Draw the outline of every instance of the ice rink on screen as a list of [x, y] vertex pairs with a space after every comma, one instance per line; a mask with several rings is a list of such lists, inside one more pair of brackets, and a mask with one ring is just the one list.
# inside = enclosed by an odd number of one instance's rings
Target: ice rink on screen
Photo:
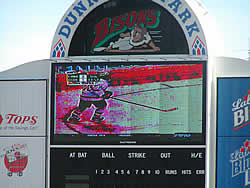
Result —
[[[148, 83], [135, 85], [115, 86], [109, 87], [109, 90], [114, 92], [111, 98], [107, 100], [108, 105], [103, 116], [106, 118], [104, 122], [115, 129], [108, 134], [143, 134], [147, 133], [154, 134], [194, 133], [202, 133], [202, 78], [198, 79], [194, 79], [175, 81]], [[84, 134], [99, 133], [98, 130], [91, 129], [87, 126], [93, 113], [95, 108], [93, 105], [82, 114], [85, 120], [86, 126], [83, 124], [74, 126], [77, 131], [71, 129], [61, 120], [69, 110], [77, 106], [80, 98], [81, 90], [72, 90], [70, 91], [59, 91], [56, 95], [56, 119], [55, 134], [76, 134], [80, 133]]]

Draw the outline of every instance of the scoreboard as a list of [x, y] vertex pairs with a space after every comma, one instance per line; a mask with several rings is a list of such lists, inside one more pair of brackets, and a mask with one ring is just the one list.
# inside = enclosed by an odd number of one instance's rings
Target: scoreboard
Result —
[[49, 152], [50, 156], [49, 167], [49, 183], [51, 188], [145, 188], [157, 187], [186, 188], [205, 188], [205, 164], [207, 132], [207, 89], [209, 90], [207, 83], [207, 46], [204, 34], [199, 19], [185, 0], [166, 1], [160, 0], [89, 0], [87, 1], [75, 1], [65, 14], [58, 26], [51, 46], [51, 58], [55, 60], [51, 65], [51, 86], [50, 90], [51, 100]]
[[148, 148], [108, 148], [96, 149], [83, 148], [79, 149], [54, 149], [51, 154], [51, 180], [51, 187], [105, 187], [109, 188], [114, 187], [156, 187], [164, 187], [169, 186], [178, 188], [186, 187], [184, 188], [199, 188], [205, 186], [205, 149], [195, 148], [190, 149]]
[[[65, 63], [53, 63], [51, 70], [51, 108], [50, 167], [50, 187], [57, 188], [107, 188], [164, 187], [169, 186], [177, 188], [200, 188], [205, 187], [206, 125], [206, 61], [183, 61], [131, 62], [113, 62], [89, 63], [85, 62]], [[104, 119], [97, 121], [93, 118], [97, 114]], [[108, 91], [109, 97], [104, 95]]]

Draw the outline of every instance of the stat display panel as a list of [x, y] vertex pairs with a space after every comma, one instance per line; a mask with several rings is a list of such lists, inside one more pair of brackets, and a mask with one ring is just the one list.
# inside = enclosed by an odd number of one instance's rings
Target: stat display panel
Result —
[[52, 149], [51, 154], [51, 173], [50, 177], [51, 187], [55, 188], [59, 188], [63, 187], [68, 188], [78, 187], [95, 188], [101, 187], [105, 188], [122, 187], [127, 188], [134, 187], [164, 187], [169, 186], [177, 188], [198, 188], [205, 187], [205, 149], [165, 149], [155, 149], [151, 148], [143, 149], [139, 148], [121, 149], [116, 148], [94, 149], [71, 149]]

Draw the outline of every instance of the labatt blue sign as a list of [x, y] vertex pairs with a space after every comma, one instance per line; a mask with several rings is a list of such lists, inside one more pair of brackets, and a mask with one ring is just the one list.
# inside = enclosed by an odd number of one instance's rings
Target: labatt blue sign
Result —
[[[82, 32], [81, 35], [93, 41], [85, 45], [92, 47], [87, 53], [83, 52], [81, 55], [92, 55], [101, 50], [100, 47], [108, 47], [104, 42], [112, 43], [115, 39], [115, 35], [119, 35], [123, 39], [126, 33], [131, 33], [134, 29], [141, 30], [148, 30], [148, 34], [142, 35], [149, 41], [163, 43], [170, 46], [168, 48], [174, 48], [174, 42], [172, 47], [169, 42], [164, 41], [160, 42], [160, 38], [164, 38], [164, 34], [162, 34], [160, 29], [158, 29], [159, 34], [159, 38], [150, 40], [151, 34], [156, 31], [151, 31], [152, 27], [157, 28], [159, 22], [165, 23], [160, 19], [159, 10], [149, 9], [138, 4], [134, 1], [129, 1], [135, 5], [131, 6], [131, 10], [127, 10], [127, 12], [119, 14], [123, 8], [116, 5], [120, 3], [120, 1], [112, 0], [76, 0], [66, 13], [60, 22], [53, 40], [51, 51], [51, 57], [80, 56], [78, 55], [73, 55], [69, 53], [75, 34], [79, 34], [77, 30], [82, 23], [91, 17], [90, 19], [95, 25], [95, 38], [92, 39], [88, 32]], [[167, 12], [171, 14], [178, 23], [184, 35], [188, 45], [187, 47], [189, 55], [207, 55], [207, 50], [205, 38], [199, 21], [194, 13], [187, 3], [183, 0], [146, 0], [141, 3], [148, 2], [162, 8]], [[113, 10], [108, 11], [115, 15], [103, 16], [103, 18], [92, 16], [95, 11], [101, 10], [101, 12], [109, 6], [113, 6]], [[148, 42], [144, 42], [150, 47], [153, 54], [160, 51], [164, 54], [169, 54], [168, 51], [165, 53], [163, 48], [159, 47], [159, 45]], [[137, 47], [138, 42], [131, 45]], [[90, 51], [95, 52], [91, 54], [86, 54]], [[73, 51], [82, 50], [76, 47], [77, 48]], [[125, 32], [125, 27], [129, 30]], [[124, 32], [124, 36], [120, 35]], [[79, 44], [79, 46], [83, 46], [83, 44]], [[148, 20], [145, 23], [144, 19]], [[104, 28], [104, 31], [99, 29]], [[138, 19], [142, 19], [139, 22]], [[170, 55], [175, 53], [169, 53]]]
[[250, 78], [220, 78], [218, 81], [218, 114], [217, 118], [218, 122], [218, 136], [250, 136], [250, 118], [249, 114], [250, 104]]
[[249, 123], [250, 95], [250, 78], [218, 78], [218, 91], [217, 106], [218, 104], [217, 113], [217, 182], [216, 184], [218, 188], [223, 187], [237, 188], [244, 187], [250, 187], [250, 127]]
[[219, 139], [218, 137], [217, 152], [217, 188], [225, 187], [230, 188], [245, 188], [245, 187], [249, 188], [250, 186], [250, 137], [220, 137]]
[[232, 165], [232, 178], [236, 177], [240, 175], [246, 176], [245, 177], [245, 186], [250, 185], [250, 164], [250, 140], [246, 140], [237, 150], [232, 153], [231, 154], [230, 161]]
[[233, 102], [232, 107], [232, 109], [234, 121], [233, 127], [234, 125], [234, 131], [235, 131], [249, 125], [249, 114], [250, 96], [250, 90], [249, 90], [244, 97], [242, 97]]

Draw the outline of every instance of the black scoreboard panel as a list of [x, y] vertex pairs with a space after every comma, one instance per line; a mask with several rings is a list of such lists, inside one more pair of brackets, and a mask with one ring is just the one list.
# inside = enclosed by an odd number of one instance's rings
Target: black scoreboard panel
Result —
[[50, 167], [51, 165], [50, 184], [50, 188], [139, 188], [167, 187], [174, 188], [200, 188], [205, 187], [205, 148], [185, 148], [187, 149], [179, 148], [108, 148], [88, 148], [84, 149], [80, 148], [75, 149], [67, 148], [53, 148], [51, 150], [51, 154]]

